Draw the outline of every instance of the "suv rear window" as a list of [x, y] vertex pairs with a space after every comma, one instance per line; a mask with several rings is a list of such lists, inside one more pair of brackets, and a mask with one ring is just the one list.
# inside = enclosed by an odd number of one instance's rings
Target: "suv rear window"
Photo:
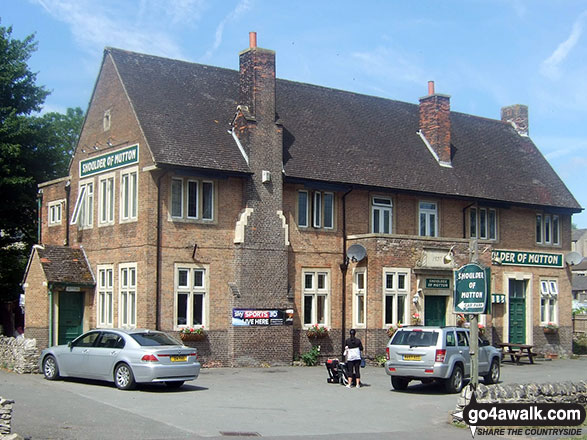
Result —
[[144, 346], [159, 346], [178, 345], [182, 345], [180, 342], [172, 338], [164, 333], [135, 333], [130, 335], [139, 345]]
[[397, 331], [390, 345], [407, 345], [415, 347], [435, 346], [437, 342], [438, 337], [438, 333], [434, 331]]

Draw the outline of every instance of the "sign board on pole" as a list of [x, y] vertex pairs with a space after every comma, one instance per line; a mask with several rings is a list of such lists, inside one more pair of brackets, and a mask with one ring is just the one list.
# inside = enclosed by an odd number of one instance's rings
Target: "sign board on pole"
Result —
[[486, 270], [477, 264], [471, 263], [463, 266], [454, 272], [454, 313], [479, 314], [486, 313], [487, 303], [487, 285], [488, 283]]

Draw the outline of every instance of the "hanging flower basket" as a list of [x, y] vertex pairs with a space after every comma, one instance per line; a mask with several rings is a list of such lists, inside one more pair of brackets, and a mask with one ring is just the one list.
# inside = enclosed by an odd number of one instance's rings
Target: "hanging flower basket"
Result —
[[401, 328], [401, 324], [392, 324], [387, 330], [387, 335], [389, 338], [393, 337], [393, 336], [398, 329]]
[[308, 329], [306, 333], [308, 338], [313, 339], [322, 338], [327, 336], [328, 334], [328, 330], [326, 327], [315, 324]]
[[195, 341], [202, 340], [206, 338], [206, 333], [203, 327], [196, 328], [185, 328], [180, 331], [180, 338], [184, 341]]
[[417, 312], [412, 315], [411, 320], [412, 325], [421, 325], [421, 321], [419, 313], [418, 314]]

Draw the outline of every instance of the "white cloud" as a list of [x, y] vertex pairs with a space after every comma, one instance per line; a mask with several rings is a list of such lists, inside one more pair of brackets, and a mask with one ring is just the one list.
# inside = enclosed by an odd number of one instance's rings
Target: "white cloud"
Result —
[[202, 60], [210, 59], [213, 54], [220, 46], [222, 42], [225, 25], [229, 23], [229, 22], [238, 20], [240, 16], [247, 12], [251, 8], [251, 4], [250, 0], [241, 0], [237, 5], [235, 9], [233, 10], [221, 20], [216, 29], [214, 42], [212, 46], [205, 54], [202, 58]]
[[560, 68], [562, 64], [567, 58], [572, 50], [574, 49], [583, 33], [584, 26], [584, 22], [587, 17], [587, 11], [580, 14], [573, 24], [570, 35], [566, 40], [559, 44], [555, 51], [545, 60], [543, 62], [541, 68], [541, 73], [545, 76], [551, 79], [557, 79], [561, 76]]
[[400, 81], [417, 84], [426, 84], [427, 77], [423, 69], [418, 66], [416, 62], [410, 59], [399, 51], [386, 47], [378, 47], [377, 49], [367, 52], [354, 52], [350, 56], [358, 61], [358, 65], [366, 73], [372, 76], [385, 78], [387, 80]]
[[150, 0], [141, 0], [138, 9], [136, 3], [103, 0], [99, 2], [88, 0], [30, 0], [41, 5], [54, 19], [64, 22], [69, 26], [75, 40], [81, 48], [94, 57], [102, 51], [105, 46], [123, 47], [130, 50], [163, 55], [174, 58], [184, 58], [180, 45], [174, 36], [177, 24], [186, 25], [193, 24], [199, 20], [204, 6], [202, 0], [180, 0], [169, 2]]

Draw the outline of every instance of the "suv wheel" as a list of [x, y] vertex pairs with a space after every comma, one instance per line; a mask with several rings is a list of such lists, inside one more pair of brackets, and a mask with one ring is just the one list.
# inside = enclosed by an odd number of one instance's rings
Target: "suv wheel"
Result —
[[494, 384], [498, 382], [500, 377], [500, 365], [498, 360], [494, 359], [491, 364], [490, 370], [489, 371], [487, 375], [483, 376], [485, 385], [486, 384]]
[[448, 393], [459, 393], [463, 387], [463, 369], [458, 365], [454, 367], [454, 368], [450, 377], [446, 380], [445, 384], [445, 388]]
[[409, 379], [393, 376], [391, 378], [391, 383], [394, 389], [399, 390], [406, 390], [410, 381]]

